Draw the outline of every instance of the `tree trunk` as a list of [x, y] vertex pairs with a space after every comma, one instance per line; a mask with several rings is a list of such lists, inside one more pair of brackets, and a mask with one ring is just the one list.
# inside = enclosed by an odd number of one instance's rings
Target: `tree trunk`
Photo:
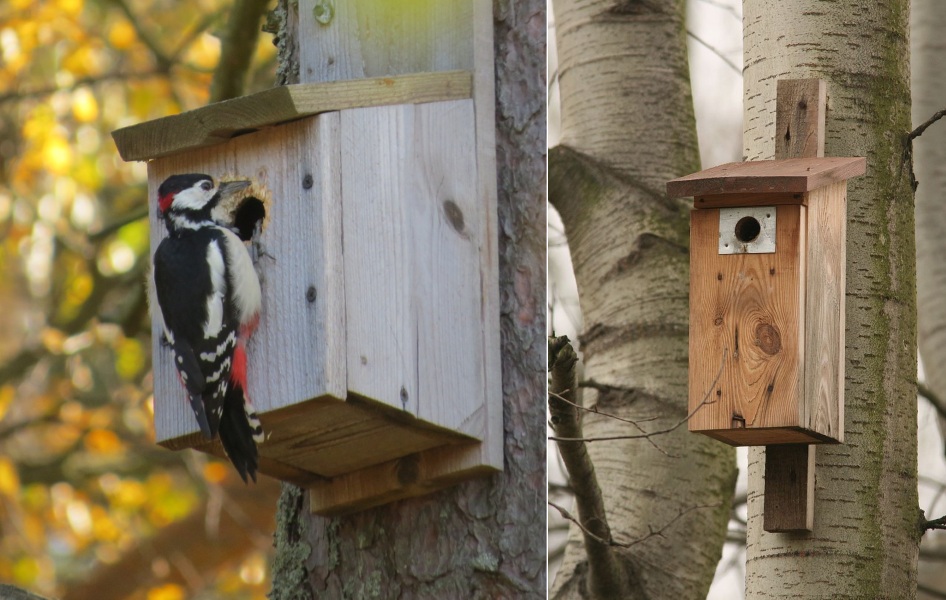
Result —
[[916, 479], [916, 332], [914, 219], [909, 163], [904, 164], [906, 135], [910, 129], [908, 2], [784, 0], [748, 0], [744, 1], [745, 95], [744, 146], [748, 161], [774, 157], [774, 119], [777, 78], [823, 78], [827, 83], [828, 103], [825, 156], [867, 156], [868, 174], [849, 182], [846, 353], [846, 428], [844, 445], [818, 447], [817, 455], [814, 531], [809, 535], [770, 534], [762, 530], [764, 449], [750, 448], [747, 559], [747, 598], [789, 597], [793, 598], [824, 597], [828, 589], [832, 598], [902, 598], [915, 596], [919, 525]]
[[[941, 368], [946, 362], [946, 263], [942, 260], [946, 253], [946, 213], [942, 196], [946, 190], [946, 119], [933, 125], [913, 141], [915, 174], [919, 184], [916, 191], [917, 241], [917, 275], [920, 354], [926, 367], [925, 374], [927, 386], [940, 398], [946, 398], [946, 369]], [[946, 41], [942, 34], [946, 27], [946, 10], [942, 3], [934, 0], [913, 0], [911, 30], [912, 85], [913, 101], [912, 121], [914, 126], [918, 126], [946, 107], [946, 81], [941, 70], [946, 59]]]
[[[946, 120], [940, 120], [913, 141], [914, 170], [918, 183], [915, 196], [917, 244], [918, 332], [918, 346], [923, 363], [926, 387], [941, 401], [946, 397], [946, 352], [946, 266], [942, 259], [946, 254], [946, 212], [943, 205], [943, 196], [946, 189]], [[942, 66], [946, 61], [946, 41], [941, 34], [946, 28], [946, 7], [937, 0], [913, 0], [911, 10], [911, 59], [912, 121], [915, 128], [946, 107], [946, 79], [942, 75]], [[918, 575], [919, 582], [935, 589], [946, 589], [946, 576], [939, 561], [921, 561]], [[943, 536], [939, 535], [932, 540], [934, 547], [943, 547]], [[946, 432], [946, 419], [939, 417], [940, 433]], [[931, 454], [920, 459], [927, 461], [935, 460], [934, 450], [928, 449]], [[926, 518], [937, 518], [940, 514], [928, 514]]]
[[[683, 0], [577, 2], [573, 0], [554, 0], [562, 116], [562, 142], [549, 153], [550, 199], [563, 218], [574, 265], [585, 328], [580, 339], [586, 378], [598, 385], [584, 390], [584, 406], [638, 421], [648, 431], [665, 429], [685, 419], [687, 400], [688, 261], [688, 202], [667, 200], [664, 186], [667, 180], [700, 170], [688, 72]], [[650, 439], [592, 442], [587, 445], [601, 486], [614, 540], [631, 547], [614, 547], [623, 569], [630, 575], [638, 598], [705, 597], [721, 553], [736, 473], [733, 449], [703, 436], [688, 434], [685, 424], [671, 433]], [[572, 526], [564, 559], [551, 592], [553, 598], [590, 597], [587, 557], [578, 529]], [[592, 412], [584, 414], [584, 437], [638, 434], [632, 425]]]
[[[310, 515], [307, 494], [293, 485], [284, 485], [278, 511], [272, 600], [315, 598], [537, 598], [545, 595], [544, 544], [545, 434], [544, 430], [545, 244], [543, 195], [545, 138], [545, 3], [541, 0], [500, 0], [494, 3], [496, 68], [496, 94], [502, 354], [505, 439], [505, 471], [498, 475], [472, 481], [429, 496], [399, 502], [338, 519]], [[280, 82], [298, 81], [297, 2], [281, 0], [275, 14], [279, 29]]]

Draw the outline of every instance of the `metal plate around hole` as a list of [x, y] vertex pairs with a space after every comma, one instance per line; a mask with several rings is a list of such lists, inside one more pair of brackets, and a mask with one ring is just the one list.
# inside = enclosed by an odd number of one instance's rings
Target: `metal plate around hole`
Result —
[[[761, 207], [755, 206], [753, 207], [723, 208], [719, 209], [719, 233], [718, 254], [761, 253], [774, 253], [776, 249], [776, 206], [767, 206]], [[753, 217], [759, 222], [761, 230], [755, 238], [748, 242], [740, 241], [736, 236], [736, 224], [744, 217]]]

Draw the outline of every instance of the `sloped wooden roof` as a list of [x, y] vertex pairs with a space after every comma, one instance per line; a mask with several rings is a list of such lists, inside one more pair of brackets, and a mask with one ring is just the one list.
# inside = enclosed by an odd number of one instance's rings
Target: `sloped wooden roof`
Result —
[[866, 157], [823, 157], [741, 162], [725, 164], [669, 181], [667, 185], [667, 193], [671, 198], [691, 196], [737, 193], [802, 193], [864, 174], [866, 170]]

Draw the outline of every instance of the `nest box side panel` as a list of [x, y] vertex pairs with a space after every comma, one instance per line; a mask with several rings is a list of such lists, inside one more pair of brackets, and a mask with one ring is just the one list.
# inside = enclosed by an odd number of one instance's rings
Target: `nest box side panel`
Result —
[[834, 441], [843, 442], [844, 426], [844, 377], [846, 258], [846, 182], [843, 181], [809, 192], [807, 269], [808, 273], [805, 334], [807, 347], [805, 370], [805, 410], [803, 420], [805, 427], [821, 434]]
[[327, 3], [299, 2], [300, 82], [331, 81], [412, 73], [457, 70], [473, 71], [473, 3], [480, 0], [413, 0], [409, 2], [393, 2], [389, 0], [349, 0], [342, 2]]
[[419, 105], [357, 109], [341, 112], [345, 276], [347, 311], [349, 391], [430, 423], [483, 440], [485, 427], [486, 376], [484, 332], [496, 316], [484, 311], [483, 294], [496, 273], [485, 270], [487, 247], [484, 208], [478, 201], [475, 144], [472, 100]]
[[[266, 254], [257, 261], [263, 295], [263, 305], [259, 327], [248, 345], [248, 379], [250, 396], [267, 426], [266, 413], [314, 398], [327, 397], [341, 401], [347, 396], [344, 327], [344, 290], [341, 251], [341, 218], [339, 196], [338, 113], [328, 114], [242, 136], [223, 144], [166, 157], [149, 163], [149, 196], [152, 251], [166, 234], [164, 223], [157, 220], [154, 199], [158, 185], [172, 173], [202, 172], [219, 179], [249, 178], [255, 183], [251, 191], [259, 192], [267, 214], [260, 241]], [[204, 443], [170, 358], [169, 350], [161, 345], [157, 329], [153, 339], [156, 440], [176, 448]]]
[[800, 205], [781, 205], [773, 208], [777, 211], [776, 252], [760, 254], [718, 254], [720, 220], [718, 208], [691, 211], [691, 252], [689, 410], [696, 411], [689, 423], [690, 430], [703, 432], [735, 445], [756, 444], [761, 439], [776, 438], [762, 443], [784, 443], [794, 440], [797, 434], [791, 428], [801, 427], [804, 359], [802, 340], [805, 303], [805, 265], [802, 250], [805, 246], [805, 207]]

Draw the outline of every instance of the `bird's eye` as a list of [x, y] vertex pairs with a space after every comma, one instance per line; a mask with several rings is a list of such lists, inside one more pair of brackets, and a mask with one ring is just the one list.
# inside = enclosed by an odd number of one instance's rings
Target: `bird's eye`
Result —
[[201, 188], [205, 191], [209, 191], [213, 188], [213, 184], [209, 181], [203, 181], [201, 184]]

